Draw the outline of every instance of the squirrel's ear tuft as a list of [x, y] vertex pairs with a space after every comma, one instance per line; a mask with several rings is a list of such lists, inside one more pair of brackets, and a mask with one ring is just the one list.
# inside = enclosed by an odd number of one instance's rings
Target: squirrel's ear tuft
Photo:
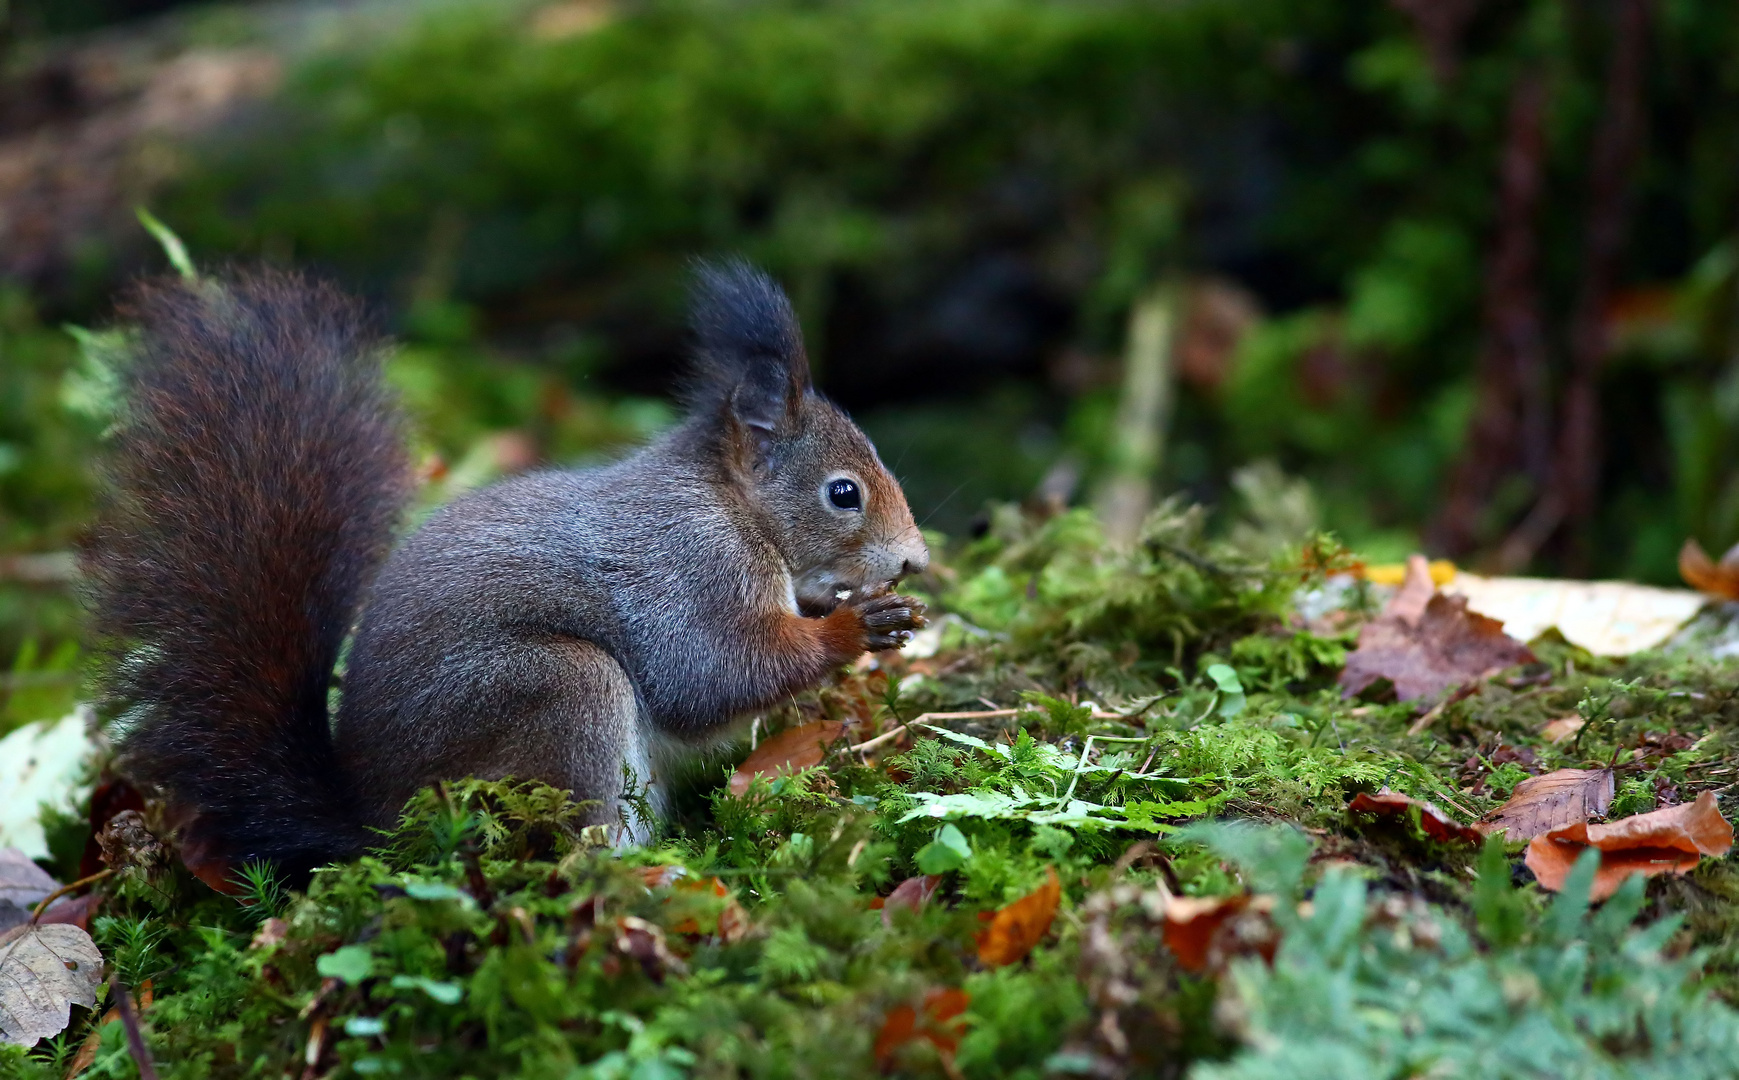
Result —
[[769, 432], [783, 428], [810, 387], [810, 374], [797, 319], [785, 294], [769, 276], [739, 258], [722, 262], [696, 262], [691, 317], [696, 349], [691, 394], [697, 407], [716, 407], [727, 402], [743, 423]]

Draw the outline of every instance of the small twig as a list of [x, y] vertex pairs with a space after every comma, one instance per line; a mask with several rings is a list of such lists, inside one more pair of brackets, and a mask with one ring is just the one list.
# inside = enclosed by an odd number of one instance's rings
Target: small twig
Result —
[[113, 868], [106, 868], [98, 872], [63, 886], [52, 892], [36, 905], [32, 913], [31, 923], [36, 923], [47, 908], [53, 901], [82, 887], [111, 876], [114, 872]]
[[115, 1007], [124, 1028], [129, 1052], [138, 1070], [141, 1080], [160, 1080], [153, 1059], [142, 1033], [140, 1023], [129, 992], [116, 976], [111, 976], [110, 983], [111, 992], [115, 1000]]
[[36, 554], [22, 554], [0, 555], [0, 580], [30, 585], [62, 586], [71, 584], [78, 579], [77, 557], [72, 551]]
[[14, 690], [42, 686], [53, 686], [72, 685], [79, 682], [81, 674], [75, 671], [28, 671], [4, 674], [0, 674], [0, 690]]
[[1445, 711], [1447, 700], [1438, 703], [1418, 718], [1407, 730], [1407, 736], [1416, 736], [1422, 733]]
[[935, 712], [922, 714], [910, 721], [904, 722], [890, 731], [860, 743], [846, 747], [849, 752], [862, 752], [879, 746], [895, 738], [909, 730], [912, 726], [935, 720], [946, 719], [975, 719], [1009, 717], [1017, 715], [1021, 711], [1016, 709], [998, 709], [994, 710], [957, 712]]
[[1157, 743], [1150, 749], [1150, 753], [1144, 761], [1142, 765], [1137, 771], [1138, 774], [1145, 774], [1148, 767], [1156, 755], [1159, 747]]
[[1221, 578], [1231, 578], [1236, 575], [1230, 570], [1204, 557], [1198, 555], [1178, 545], [1159, 540], [1149, 540], [1148, 544], [1151, 548], [1173, 556], [1203, 572]]
[[[1003, 718], [1016, 716], [1029, 709], [996, 709], [992, 710], [925, 713], [889, 731], [863, 742], [847, 746], [846, 750], [854, 754], [873, 749], [907, 732], [911, 727], [923, 725], [938, 720]], [[1124, 719], [1124, 715], [1095, 708], [1089, 719]]]
[[1471, 820], [1476, 822], [1480, 819], [1480, 815], [1474, 813], [1453, 800], [1445, 793], [1439, 791], [1439, 796], [1449, 805], [1464, 814]]

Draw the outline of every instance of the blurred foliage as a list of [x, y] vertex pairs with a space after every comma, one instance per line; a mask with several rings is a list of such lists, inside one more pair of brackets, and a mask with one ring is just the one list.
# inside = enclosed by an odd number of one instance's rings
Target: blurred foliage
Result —
[[[227, 138], [199, 158], [169, 208], [198, 248], [327, 262], [384, 287], [481, 303], [486, 332], [510, 336], [557, 326], [592, 332], [609, 377], [651, 390], [641, 369], [669, 370], [682, 258], [696, 251], [743, 250], [790, 283], [828, 387], [854, 407], [980, 389], [1008, 377], [1032, 378], [1070, 349], [1101, 358], [1119, 349], [1124, 309], [1158, 276], [1224, 274], [1252, 289], [1277, 315], [1257, 323], [1219, 375], [1186, 386], [1164, 482], [1215, 497], [1230, 466], [1265, 454], [1317, 484], [1325, 525], [1385, 557], [1418, 543], [1468, 419], [1504, 116], [1517, 75], [1542, 70], [1550, 82], [1541, 277], [1548, 317], [1567, 311], [1580, 273], [1589, 141], [1600, 119], [1608, 33], [1604, 9], [1547, 2], [1484, 6], [1457, 40], [1436, 41], [1390, 5], [1043, 0], [753, 2], [574, 0], [558, 4], [455, 3], [391, 36], [329, 51], [301, 69], [267, 138]], [[1677, 541], [1693, 533], [1719, 546], [1739, 538], [1739, 475], [1729, 467], [1731, 365], [1735, 178], [1730, 168], [1739, 102], [1727, 58], [1739, 43], [1739, 15], [1717, 0], [1674, 0], [1656, 18], [1647, 103], [1649, 137], [1623, 278], [1663, 298], [1644, 319], [1614, 317], [1622, 354], [1608, 371], [1607, 511], [1597, 524], [1597, 570], [1670, 581]], [[1105, 394], [1075, 384], [995, 423], [1002, 406], [952, 399], [974, 433], [999, 443], [1071, 445], [1091, 469], [1104, 449]], [[978, 474], [931, 436], [888, 448], [932, 499], [963, 482], [967, 492], [940, 520], [952, 530], [988, 495], [1019, 495], [1044, 469], [1016, 458]]]
[[[320, 30], [297, 33], [283, 92], [163, 157], [174, 180], [151, 200], [202, 262], [259, 257], [335, 273], [377, 301], [406, 340], [393, 369], [430, 455], [431, 500], [527, 462], [596, 460], [668, 422], [664, 399], [679, 359], [685, 259], [730, 250], [764, 262], [789, 288], [806, 326], [821, 385], [855, 412], [906, 481], [919, 519], [954, 536], [987, 527], [986, 500], [1025, 498], [1048, 474], [1085, 502], [1106, 464], [1128, 307], [1158, 281], [1222, 288], [1246, 305], [1225, 336], [1188, 345], [1158, 488], [1226, 509], [1236, 468], [1261, 458], [1311, 485], [1287, 525], [1331, 529], [1364, 556], [1387, 561], [1421, 545], [1472, 411], [1505, 120], [1517, 78], [1539, 72], [1548, 85], [1538, 281], [1556, 368], [1583, 267], [1591, 138], [1601, 123], [1611, 5], [1477, 4], [1462, 30], [1423, 30], [1398, 5], [1216, 0], [742, 0], [423, 0], [396, 13], [308, 1]], [[1661, 0], [1651, 26], [1642, 161], [1634, 176], [1630, 236], [1608, 325], [1618, 348], [1601, 381], [1606, 418], [1602, 509], [1588, 530], [1589, 572], [1670, 583], [1677, 544], [1693, 534], [1715, 550], [1739, 539], [1739, 259], [1736, 254], [1739, 10], [1723, 0]], [[56, 407], [68, 346], [13, 297], [5, 327], [7, 397], [0, 441], [0, 550], [56, 551], [88, 513], [85, 421]], [[63, 596], [0, 582], [0, 657], [36, 636], [49, 648], [71, 630]], [[194, 44], [273, 48], [286, 23], [240, 4], [184, 12]], [[1485, 541], [1539, 494], [1520, 478], [1493, 495]], [[56, 309], [56, 316], [100, 326], [102, 312]]]

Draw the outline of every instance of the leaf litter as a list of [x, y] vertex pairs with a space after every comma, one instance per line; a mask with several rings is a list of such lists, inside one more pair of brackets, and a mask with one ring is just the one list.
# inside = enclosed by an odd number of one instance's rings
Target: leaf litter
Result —
[[1532, 838], [1526, 852], [1526, 863], [1544, 889], [1562, 891], [1581, 853], [1591, 849], [1601, 853], [1590, 896], [1594, 902], [1610, 898], [1630, 875], [1651, 876], [1668, 873], [1682, 875], [1694, 869], [1704, 857], [1724, 857], [1732, 849], [1733, 829], [1718, 811], [1714, 794], [1704, 791], [1695, 801], [1666, 807], [1606, 824], [1573, 823]]
[[[1352, 562], [1331, 540], [1260, 557], [1208, 536], [1201, 512], [1170, 503], [1152, 515], [1133, 547], [1107, 546], [1089, 515], [996, 509], [983, 538], [955, 549], [922, 585], [945, 617], [926, 657], [881, 654], [761, 718], [759, 743], [723, 785], [715, 774], [673, 791], [673, 822], [654, 848], [616, 848], [558, 794], [536, 785], [472, 781], [419, 795], [376, 852], [290, 891], [244, 866], [227, 872], [237, 897], [215, 894], [172, 858], [135, 858], [172, 834], [149, 806], [114, 849], [129, 869], [104, 883], [90, 934], [123, 983], [158, 990], [144, 1035], [164, 1077], [270, 1075], [713, 1076], [1236, 1076], [1298, 1075], [1297, 1062], [1347, 1060], [1384, 1075], [1527, 1074], [1548, 1046], [1553, 1069], [1587, 1075], [1702, 1075], [1739, 1040], [1738, 874], [1706, 829], [1688, 873], [1630, 874], [1591, 912], [1609, 854], [1571, 859], [1563, 882], [1532, 877], [1523, 842], [1583, 824], [1591, 841], [1631, 819], [1704, 802], [1730, 817], [1739, 764], [1739, 667], [1659, 654], [1610, 661], [1543, 637], [1519, 670], [1479, 650], [1504, 643], [1478, 629], [1411, 636], [1415, 669], [1450, 672], [1429, 731], [1412, 734], [1418, 704], [1343, 697], [1342, 665], [1377, 614], [1377, 594], [1354, 582], [1341, 618], [1302, 620], [1293, 598]], [[29, 1051], [0, 1046], [0, 1074], [47, 1079], [80, 1049], [97, 1046], [91, 1072], [126, 1068], [114, 1022], [74, 1006], [69, 1027]], [[56, 830], [65, 878], [90, 829], [71, 819]], [[1564, 978], [1566, 948], [1587, 959], [1586, 977]], [[1569, 715], [1584, 723], [1555, 742], [1541, 734]], [[1416, 626], [1439, 598], [1415, 589]]]
[[1559, 769], [1547, 774], [1522, 780], [1505, 803], [1479, 824], [1485, 833], [1505, 833], [1511, 840], [1529, 840], [1557, 829], [1582, 823], [1606, 813], [1615, 795], [1615, 775], [1611, 769]]
[[67, 1028], [73, 1006], [91, 1007], [96, 1001], [96, 988], [101, 985], [103, 958], [88, 933], [74, 925], [26, 923], [0, 934], [0, 1041], [28, 1047]]
[[1450, 691], [1516, 665], [1535, 662], [1534, 654], [1523, 644], [1503, 633], [1501, 622], [1468, 610], [1466, 598], [1438, 593], [1425, 560], [1419, 555], [1409, 560], [1406, 579], [1381, 616], [1367, 623], [1360, 632], [1357, 647], [1348, 655], [1340, 681], [1346, 696], [1356, 696], [1383, 678], [1389, 681], [1400, 701], [1436, 700]]

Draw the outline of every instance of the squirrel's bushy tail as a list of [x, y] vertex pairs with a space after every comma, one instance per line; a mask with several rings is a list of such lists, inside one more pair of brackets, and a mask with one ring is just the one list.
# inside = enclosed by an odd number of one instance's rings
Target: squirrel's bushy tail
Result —
[[354, 300], [289, 273], [262, 272], [227, 279], [147, 285], [122, 311], [140, 334], [121, 379], [122, 405], [108, 461], [109, 499], [83, 555], [95, 630], [110, 655], [105, 690], [124, 707], [120, 753], [125, 772], [196, 812], [192, 837], [232, 864], [259, 857], [294, 873], [356, 851], [367, 843], [336, 761], [326, 708], [332, 671], [363, 591], [388, 548], [411, 486], [396, 412], [380, 382], [381, 349]]

